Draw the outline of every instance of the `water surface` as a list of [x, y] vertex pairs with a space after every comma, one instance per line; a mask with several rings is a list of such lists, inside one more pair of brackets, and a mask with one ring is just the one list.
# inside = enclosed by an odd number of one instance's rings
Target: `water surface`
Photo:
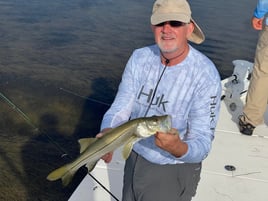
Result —
[[[94, 136], [98, 131], [102, 116], [112, 101], [117, 89], [123, 69], [132, 51], [137, 48], [152, 44], [154, 40], [150, 28], [150, 16], [153, 0], [45, 0], [12, 0], [6, 1], [0, 0], [0, 33], [1, 37], [0, 46], [0, 91], [3, 96], [0, 99], [0, 200], [7, 201], [62, 201], [66, 201], [86, 172], [82, 168], [70, 186], [63, 188], [60, 182], [47, 182], [46, 177], [51, 170], [67, 162], [78, 154], [79, 150], [77, 139], [83, 137]], [[206, 41], [201, 45], [192, 45], [208, 56], [216, 65], [223, 79], [232, 74], [232, 61], [236, 59], [243, 59], [253, 61], [258, 33], [251, 28], [250, 21], [255, 4], [254, 0], [246, 3], [242, 0], [190, 0], [194, 18], [202, 28], [206, 36]]]

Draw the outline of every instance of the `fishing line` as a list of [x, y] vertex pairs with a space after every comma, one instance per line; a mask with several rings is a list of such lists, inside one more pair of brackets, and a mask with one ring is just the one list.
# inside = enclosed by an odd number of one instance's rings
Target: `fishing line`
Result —
[[113, 194], [112, 193], [112, 192], [105, 187], [102, 183], [99, 183], [101, 182], [97, 180], [96, 177], [95, 177], [91, 174], [88, 172], [88, 175], [92, 177], [91, 178], [95, 180], [104, 190], [108, 193], [117, 201], [119, 201], [119, 199]]
[[169, 61], [171, 60], [167, 59], [166, 58], [165, 63], [164, 69], [163, 69], [159, 78], [154, 89], [152, 97], [146, 111], [144, 115], [144, 117], [146, 117], [150, 109], [154, 98], [159, 84], [164, 73], [167, 67], [167, 65], [171, 62]]
[[[157, 90], [158, 86], [165, 71], [167, 67], [170, 62], [170, 60], [164, 57], [166, 60], [165, 59], [165, 64], [164, 68], [161, 73], [157, 82], [154, 89], [152, 97], [148, 106], [144, 115], [144, 117], [146, 117], [151, 106]], [[134, 163], [133, 163], [134, 165], [132, 175], [132, 182], [131, 187], [133, 192], [134, 192], [134, 184], [133, 180], [135, 171], [138, 158], [138, 154], [135, 154]], [[135, 193], [133, 193], [134, 198], [135, 201], [137, 200]]]
[[62, 153], [61, 157], [68, 156], [70, 155], [58, 144], [45, 132], [41, 131], [38, 127], [34, 125], [28, 116], [18, 107], [9, 99], [3, 94], [0, 91], [0, 97], [15, 111], [31, 126], [34, 130], [34, 131], [38, 131], [40, 134], [44, 134], [49, 140], [52, 143], [59, 149]]
[[91, 98], [84, 96], [80, 95], [77, 93], [67, 89], [65, 89], [61, 87], [62, 88], [58, 88], [61, 90], [65, 92], [81, 98], [89, 100], [93, 102], [94, 102], [105, 105], [110, 106], [110, 104], [100, 101], [96, 99]]
[[[170, 60], [166, 58], [165, 59], [165, 64], [164, 68], [161, 73], [159, 78], [154, 89], [152, 97], [145, 113], [144, 117], [146, 117], [149, 111], [151, 106], [157, 90], [158, 86], [165, 71], [167, 67], [170, 62]], [[65, 92], [81, 98], [85, 99], [98, 103], [105, 105], [110, 106], [110, 104], [94, 99], [84, 96], [82, 96], [70, 90], [69, 90], [62, 88], [58, 88], [61, 90]], [[89, 173], [88, 173], [104, 190], [108, 193], [117, 201], [119, 201], [112, 193], [92, 175]], [[133, 186], [132, 187], [133, 189]]]
[[[65, 157], [66, 156], [72, 159], [72, 157], [58, 144], [54, 141], [52, 137], [51, 137], [47, 134], [39, 129], [38, 127], [34, 125], [28, 116], [18, 107], [9, 99], [3, 94], [0, 91], [0, 97], [15, 111], [31, 126], [34, 130], [39, 132], [40, 134], [44, 134], [52, 144], [54, 144], [62, 154], [61, 157]], [[88, 171], [88, 175], [93, 179], [108, 193], [117, 201], [119, 201], [119, 199], [117, 199], [115, 195], [114, 195], [99, 181], [91, 174]]]
[[173, 60], [178, 58], [183, 55], [188, 48], [184, 48], [182, 52], [176, 56], [172, 58], [169, 58], [171, 59], [166, 58], [162, 52], [163, 51], [160, 51], [161, 55], [165, 60], [165, 66], [158, 80], [154, 90], [153, 95], [148, 106], [146, 111], [144, 117], [146, 117], [151, 106], [157, 90], [158, 86], [165, 71], [167, 67], [170, 62], [170, 60]]
[[0, 92], [0, 94], [1, 98], [7, 102], [12, 108], [13, 110], [17, 111], [30, 126], [36, 130], [37, 129], [34, 125], [30, 120], [26, 114], [24, 113], [13, 103], [5, 96]]

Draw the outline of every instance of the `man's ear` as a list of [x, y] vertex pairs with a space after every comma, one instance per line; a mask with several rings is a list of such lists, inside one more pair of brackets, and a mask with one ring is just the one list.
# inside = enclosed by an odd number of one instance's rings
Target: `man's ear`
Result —
[[188, 25], [187, 23], [187, 38], [189, 38], [194, 30], [194, 25], [191, 21]]

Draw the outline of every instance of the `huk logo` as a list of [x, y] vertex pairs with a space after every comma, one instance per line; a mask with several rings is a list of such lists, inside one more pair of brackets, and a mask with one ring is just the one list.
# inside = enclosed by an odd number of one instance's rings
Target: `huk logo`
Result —
[[209, 129], [214, 130], [215, 130], [215, 124], [216, 126], [215, 118], [216, 114], [215, 116], [216, 102], [216, 96], [212, 96], [211, 99], [212, 102], [210, 104], [210, 122], [211, 128]]
[[[152, 103], [152, 105], [156, 105], [158, 108], [162, 108], [164, 112], [166, 112], [165, 105], [166, 103], [167, 105], [168, 101], [164, 101], [164, 94], [160, 95], [162, 96], [155, 97]], [[144, 90], [144, 86], [143, 85], [138, 96], [138, 100], [144, 97], [148, 98], [147, 99], [146, 102], [149, 103], [150, 103], [150, 102], [153, 97], [153, 89], [150, 89], [149, 92], [145, 92]]]

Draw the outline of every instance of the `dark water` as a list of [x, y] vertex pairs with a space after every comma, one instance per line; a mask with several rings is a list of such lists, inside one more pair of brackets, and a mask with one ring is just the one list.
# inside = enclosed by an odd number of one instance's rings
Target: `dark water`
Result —
[[[107, 105], [97, 102], [111, 103], [115, 94], [123, 69], [133, 49], [154, 43], [149, 20], [153, 0], [20, 0], [0, 1], [0, 90], [1, 94], [0, 105], [0, 200], [15, 201], [66, 201], [85, 173], [84, 169], [80, 170], [71, 185], [63, 189], [60, 182], [46, 182], [46, 175], [52, 170], [67, 162], [78, 154], [79, 150], [77, 139], [83, 137], [95, 135], [98, 131], [102, 115], [107, 109]], [[207, 55], [216, 65], [223, 79], [231, 74], [233, 67], [231, 62], [236, 59], [242, 59], [253, 61], [258, 33], [251, 28], [250, 21], [256, 1], [230, 0], [191, 0], [193, 16], [206, 34], [206, 41], [201, 45], [195, 47]], [[63, 153], [68, 153], [70, 157], [62, 157]]]

